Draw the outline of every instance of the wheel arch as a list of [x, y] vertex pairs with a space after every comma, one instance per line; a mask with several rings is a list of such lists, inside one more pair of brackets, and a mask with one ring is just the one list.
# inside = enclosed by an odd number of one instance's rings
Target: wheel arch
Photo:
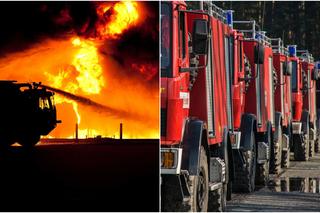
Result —
[[[187, 170], [190, 175], [198, 175], [199, 171], [200, 157], [200, 150], [201, 146], [203, 143], [203, 138], [206, 138], [206, 131], [203, 131], [205, 127], [204, 128], [204, 123], [202, 120], [196, 119], [190, 119], [186, 121], [181, 146], [183, 147], [182, 156], [181, 169], [183, 170]], [[204, 149], [208, 150], [206, 147]]]
[[240, 128], [241, 134], [240, 145], [240, 149], [245, 150], [243, 151], [251, 150], [252, 147], [254, 142], [251, 140], [251, 136], [250, 135], [252, 131], [255, 135], [256, 137], [257, 131], [257, 123], [255, 115], [251, 114], [243, 114], [241, 120], [241, 124]]

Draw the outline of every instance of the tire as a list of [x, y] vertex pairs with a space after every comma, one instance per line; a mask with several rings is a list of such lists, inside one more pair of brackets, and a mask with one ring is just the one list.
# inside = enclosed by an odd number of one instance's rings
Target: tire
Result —
[[224, 186], [224, 187], [217, 190], [213, 191], [209, 193], [209, 199], [208, 212], [221, 212], [225, 211], [226, 203], [226, 198], [227, 188], [225, 183]]
[[201, 145], [200, 156], [200, 166], [199, 175], [197, 176], [189, 176], [189, 180], [190, 198], [187, 205], [189, 207], [187, 211], [198, 212], [207, 212], [208, 206], [209, 189], [208, 170], [208, 166], [206, 153], [203, 147]]
[[251, 135], [251, 140], [253, 140], [253, 147], [250, 149], [252, 150], [244, 151], [243, 154], [245, 165], [242, 165], [240, 159], [236, 159], [234, 163], [235, 163], [235, 178], [232, 184], [233, 191], [236, 192], [244, 192], [249, 193], [254, 191], [255, 187], [255, 173], [257, 160], [256, 157], [256, 144], [254, 132], [252, 132]]
[[[320, 147], [319, 139], [317, 138], [315, 141], [315, 153], [319, 153]], [[317, 135], [317, 137], [318, 137], [318, 136]]]
[[266, 186], [268, 184], [269, 178], [269, 171], [270, 167], [269, 165], [269, 161], [267, 161], [263, 164], [258, 164], [256, 172], [256, 185], [259, 186]]
[[284, 151], [283, 149], [282, 154], [281, 166], [282, 168], [286, 168], [286, 169], [290, 167], [290, 145], [288, 145], [287, 150], [288, 151]]
[[[257, 164], [256, 177], [256, 185], [261, 186], [265, 186], [267, 185], [269, 180], [270, 164], [271, 157], [269, 155], [269, 160], [262, 164]], [[265, 141], [266, 141], [268, 146], [272, 148], [273, 148], [272, 144], [271, 146], [272, 138], [271, 136], [272, 132], [271, 128], [268, 128], [267, 134], [264, 140]], [[271, 152], [270, 153], [271, 155]]]
[[295, 135], [293, 136], [294, 142], [294, 151], [293, 149], [294, 155], [294, 159], [297, 161], [308, 161], [309, 159], [309, 143], [308, 134], [304, 134], [302, 135]]
[[271, 162], [270, 160], [270, 169], [272, 174], [274, 174], [279, 175], [281, 172], [282, 152], [282, 141], [283, 137], [282, 134], [282, 130], [281, 126], [276, 127], [278, 128], [276, 139], [274, 141], [274, 160], [273, 158]]
[[309, 141], [309, 149], [310, 147], [309, 152], [309, 157], [314, 157], [315, 155], [315, 141], [313, 140], [311, 141]]
[[309, 157], [314, 157], [315, 155], [315, 141], [313, 140], [309, 140]]
[[24, 147], [27, 148], [31, 148], [35, 146], [40, 140], [40, 136], [38, 135], [30, 135], [26, 136], [21, 139], [20, 138], [19, 144]]

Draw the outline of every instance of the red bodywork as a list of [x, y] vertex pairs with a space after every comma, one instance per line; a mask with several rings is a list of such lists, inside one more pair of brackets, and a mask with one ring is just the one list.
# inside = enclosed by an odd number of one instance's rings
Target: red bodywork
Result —
[[288, 58], [287, 56], [281, 53], [274, 53], [273, 56], [273, 64], [277, 74], [278, 79], [278, 83], [277, 87], [275, 91], [275, 111], [280, 112], [282, 116], [282, 126], [288, 127], [291, 121], [291, 117], [292, 113], [291, 108], [292, 108], [291, 93], [291, 76], [285, 76], [283, 73], [283, 65], [287, 62]]
[[[302, 77], [302, 62], [300, 58], [296, 57], [289, 57], [290, 62], [291, 60], [292, 66], [292, 120], [296, 122], [300, 122], [302, 113], [303, 99], [302, 88], [303, 90]], [[294, 67], [296, 63], [297, 68], [295, 69]]]
[[[257, 119], [258, 129], [257, 127], [258, 132], [266, 132], [267, 128], [267, 123], [269, 120], [274, 127], [274, 107], [273, 100], [274, 102], [273, 87], [273, 78], [272, 69], [270, 66], [270, 61], [272, 64], [272, 48], [268, 46], [264, 46], [264, 63], [260, 65], [255, 65], [254, 60], [254, 46], [258, 45], [258, 41], [254, 40], [245, 40], [243, 44], [244, 44], [244, 51], [246, 55], [249, 59], [253, 76], [257, 78], [252, 79], [247, 92], [246, 96], [251, 101], [245, 105], [245, 113], [251, 113], [256, 115]], [[260, 76], [257, 75], [257, 66], [260, 66]], [[260, 102], [260, 107], [258, 103], [258, 102]]]
[[[225, 54], [225, 37], [230, 35], [231, 31], [230, 27], [213, 17], [210, 18], [212, 33], [211, 41], [212, 43], [212, 56], [208, 60], [208, 64], [210, 63], [212, 68], [209, 72], [204, 69], [200, 69], [197, 77], [191, 91], [188, 90], [190, 72], [180, 72], [178, 68], [185, 68], [189, 67], [189, 59], [187, 53], [184, 59], [179, 51], [184, 44], [188, 52], [188, 32], [192, 34], [193, 26], [193, 20], [198, 19], [207, 19], [207, 16], [200, 14], [185, 13], [186, 23], [185, 27], [186, 33], [180, 34], [180, 38], [185, 37], [184, 39], [178, 39], [179, 30], [178, 21], [178, 7], [181, 11], [186, 9], [185, 4], [180, 2], [169, 2], [172, 6], [172, 38], [172, 77], [161, 77], [161, 105], [162, 117], [161, 122], [166, 122], [161, 124], [166, 129], [165, 134], [161, 134], [161, 145], [175, 145], [181, 143], [185, 121], [191, 117], [195, 117], [203, 121], [208, 125], [208, 100], [212, 99], [213, 105], [212, 113], [213, 115], [213, 136], [208, 139], [209, 144], [221, 143], [223, 139], [223, 130], [228, 126], [227, 107], [227, 85]], [[208, 75], [211, 71], [213, 81], [209, 82], [213, 85], [213, 94], [211, 98], [206, 87]], [[199, 61], [199, 67], [204, 65], [206, 61], [202, 55]], [[179, 40], [181, 41], [185, 40], [186, 42], [182, 44], [178, 44]], [[189, 99], [183, 98], [189, 96]]]
[[244, 79], [245, 75], [244, 64], [244, 52], [242, 44], [243, 40], [243, 34], [235, 30], [232, 30], [232, 35], [234, 39], [234, 74], [232, 87], [233, 99], [233, 115], [234, 129], [238, 130], [239, 129], [240, 129], [241, 122], [241, 118], [244, 112], [245, 106], [245, 81], [240, 79]]
[[[182, 2], [172, 2], [171, 6], [172, 14], [172, 19], [167, 21], [171, 22], [171, 34], [169, 38], [172, 43], [172, 48], [170, 49], [172, 56], [172, 64], [170, 68], [172, 72], [172, 77], [167, 78], [165, 77], [161, 77], [161, 109], [162, 113], [165, 111], [164, 115], [161, 114], [161, 122], [167, 122], [160, 125], [165, 125], [166, 130], [165, 135], [161, 135], [161, 144], [172, 145], [180, 143], [182, 136], [182, 131], [184, 123], [189, 113], [189, 109], [183, 107], [183, 99], [180, 98], [180, 92], [184, 92], [188, 93], [189, 77], [189, 73], [179, 73], [179, 67], [189, 67], [189, 63], [188, 54], [186, 54], [186, 58], [182, 59], [178, 46], [178, 38], [179, 34], [178, 21], [178, 12], [177, 7], [180, 7], [181, 11], [186, 9], [186, 4]], [[186, 43], [182, 44], [186, 47], [188, 52], [187, 38]], [[166, 119], [162, 119], [165, 115]]]
[[315, 123], [316, 117], [316, 81], [311, 79], [314, 74], [314, 63], [303, 61], [302, 64], [302, 68], [307, 75], [308, 80], [309, 82], [307, 86], [307, 88], [305, 88], [306, 93], [307, 94], [303, 96], [303, 109], [307, 110], [309, 113], [310, 117], [310, 121], [311, 123]]

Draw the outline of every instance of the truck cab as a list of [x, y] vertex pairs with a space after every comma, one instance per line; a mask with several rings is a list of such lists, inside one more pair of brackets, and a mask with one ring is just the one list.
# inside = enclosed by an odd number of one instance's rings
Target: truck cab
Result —
[[29, 147], [35, 145], [40, 140], [40, 136], [49, 134], [56, 126], [59, 122], [56, 117], [56, 110], [53, 99], [54, 93], [46, 90], [38, 88], [39, 84], [37, 83], [18, 83], [15, 81], [0, 81], [0, 96], [3, 103], [0, 107], [2, 122], [0, 126], [1, 144], [3, 148], [16, 142], [17, 142], [24, 146]]

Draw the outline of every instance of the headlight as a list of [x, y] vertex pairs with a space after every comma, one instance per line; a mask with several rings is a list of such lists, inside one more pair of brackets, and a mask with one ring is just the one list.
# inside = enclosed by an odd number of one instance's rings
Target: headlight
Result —
[[171, 168], [175, 168], [176, 166], [177, 151], [175, 150], [162, 150], [161, 153], [161, 167], [163, 168], [167, 168], [167, 169]]
[[161, 148], [161, 174], [180, 174], [182, 157], [182, 148]]

